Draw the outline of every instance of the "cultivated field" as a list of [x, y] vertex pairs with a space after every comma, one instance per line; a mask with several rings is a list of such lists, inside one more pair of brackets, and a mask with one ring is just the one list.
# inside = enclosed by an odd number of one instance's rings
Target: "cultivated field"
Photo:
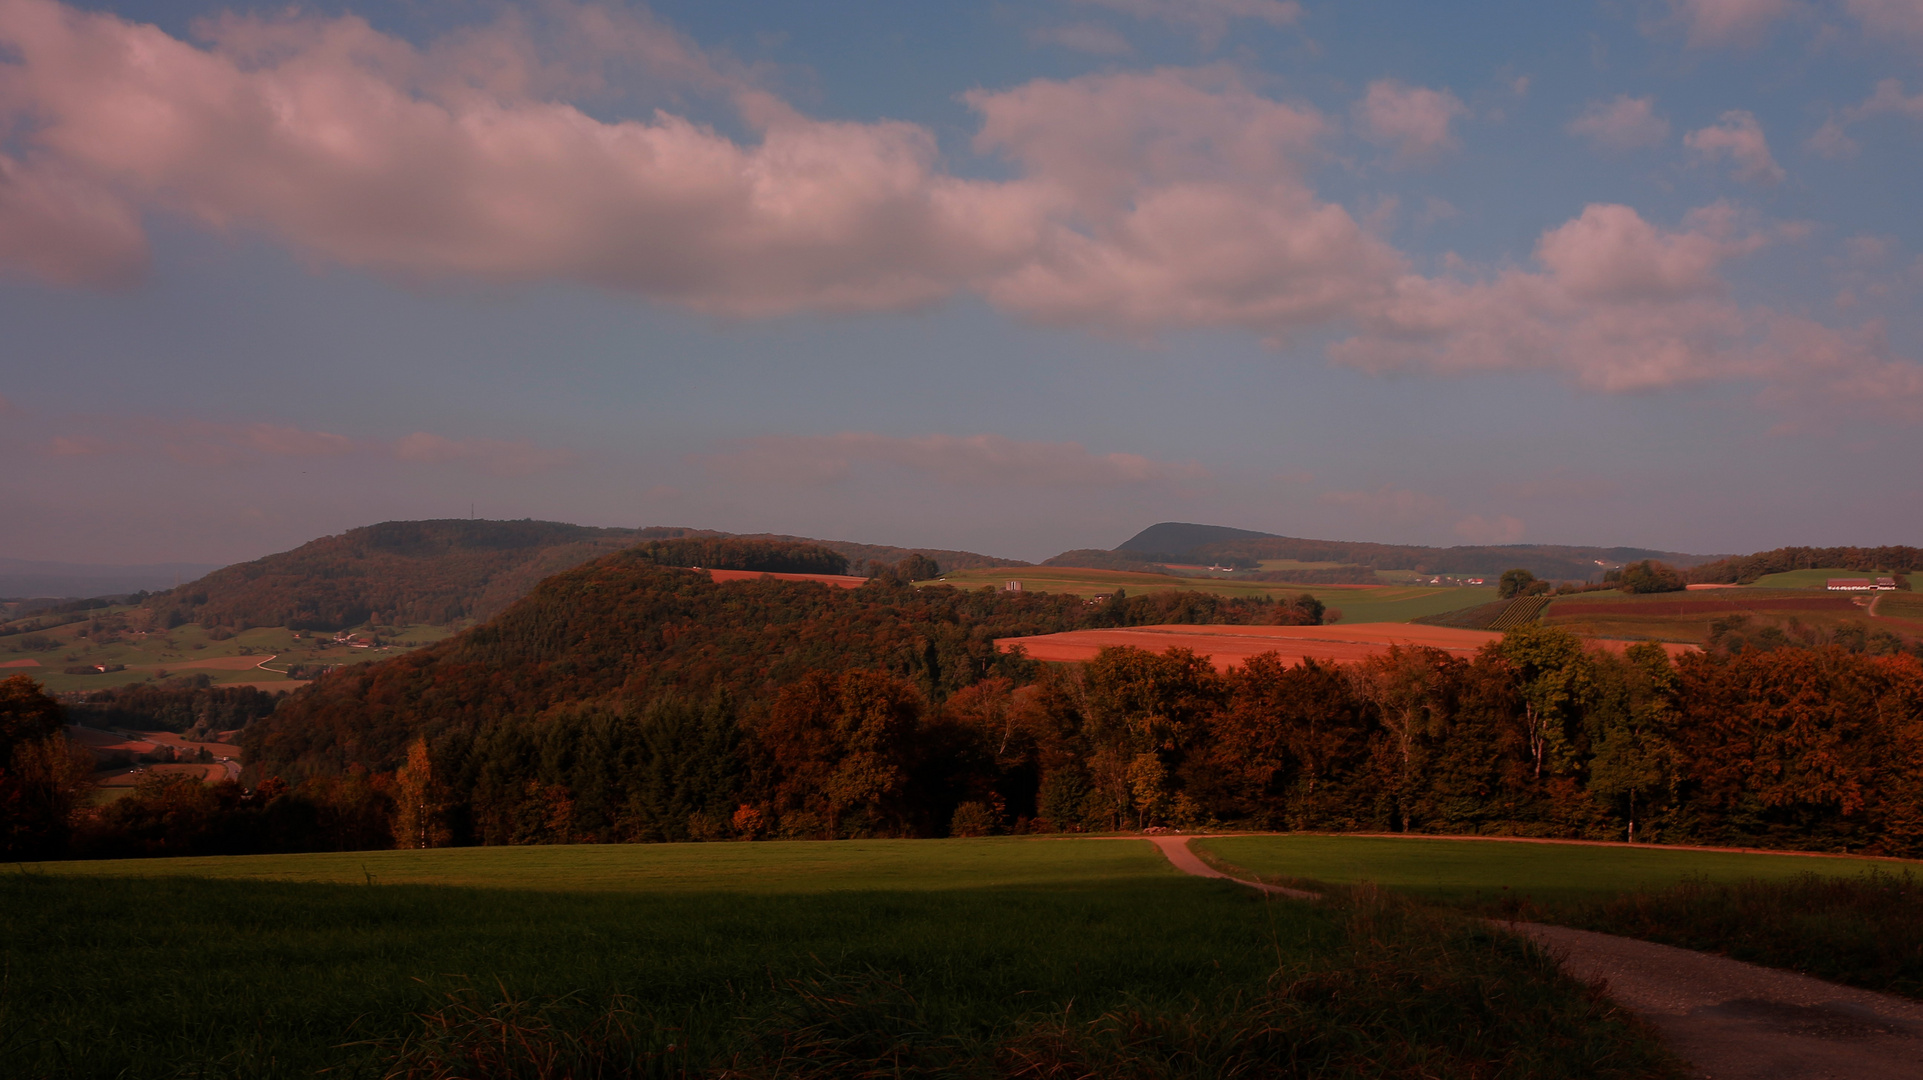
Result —
[[[0, 670], [29, 674], [53, 693], [116, 687], [135, 682], [158, 681], [174, 675], [206, 675], [214, 685], [253, 685], [265, 690], [294, 689], [306, 683], [287, 676], [289, 665], [326, 666], [388, 658], [447, 637], [455, 631], [436, 626], [364, 627], [353, 632], [368, 640], [378, 633], [386, 645], [363, 648], [334, 643], [332, 633], [314, 631], [297, 634], [284, 628], [252, 628], [217, 641], [208, 630], [192, 623], [168, 630], [93, 630], [94, 622], [111, 623], [134, 610], [122, 607], [65, 615], [43, 614], [0, 624], [0, 630], [15, 630], [39, 622], [40, 628], [0, 635]], [[120, 666], [122, 670], [85, 674], [65, 674], [65, 668], [90, 665]]]
[[1690, 879], [1713, 881], [1785, 880], [1806, 874], [1857, 876], [1875, 869], [1923, 868], [1917, 863], [1895, 860], [1691, 850], [1647, 846], [1548, 843], [1495, 839], [1435, 837], [1372, 837], [1298, 834], [1275, 836], [1217, 837], [1191, 842], [1194, 849], [1221, 864], [1269, 880], [1345, 885], [1368, 882], [1435, 900], [1467, 901], [1525, 897], [1543, 902], [1602, 897], [1633, 890], [1668, 887]]
[[1734, 616], [1748, 616], [1755, 626], [1784, 625], [1793, 619], [1802, 625], [1827, 630], [1847, 622], [1869, 623], [1906, 636], [1923, 636], [1923, 622], [1879, 617], [1873, 619], [1868, 608], [1874, 596], [1814, 593], [1808, 590], [1747, 588], [1638, 595], [1602, 592], [1555, 598], [1541, 621], [1589, 636], [1700, 642], [1711, 633], [1711, 623]]
[[1006, 581], [1020, 580], [1025, 591], [1072, 594], [1090, 598], [1124, 589], [1130, 596], [1181, 588], [1233, 597], [1263, 596], [1287, 599], [1307, 592], [1331, 608], [1341, 609], [1344, 623], [1403, 622], [1414, 618], [1494, 601], [1496, 589], [1467, 587], [1307, 585], [1179, 577], [1121, 571], [1049, 567], [1023, 567], [951, 572], [934, 581], [916, 583], [922, 586], [946, 584], [960, 588], [1001, 587]]
[[1397, 623], [1345, 624], [1330, 626], [1163, 625], [1078, 631], [998, 640], [997, 648], [1005, 653], [1020, 647], [1031, 659], [1059, 662], [1083, 662], [1094, 658], [1101, 648], [1130, 646], [1158, 653], [1173, 647], [1187, 648], [1210, 658], [1218, 670], [1245, 663], [1252, 656], [1276, 652], [1285, 664], [1293, 665], [1305, 659], [1350, 663], [1388, 650], [1391, 645], [1419, 645], [1439, 648], [1467, 659], [1488, 642], [1501, 638], [1498, 633]]
[[845, 575], [827, 575], [784, 573], [769, 573], [754, 571], [712, 569], [708, 572], [712, 580], [718, 583], [756, 580], [764, 577], [785, 581], [811, 581], [844, 588], [857, 588], [866, 583], [867, 578]]
[[[1647, 1037], [1518, 943], [1478, 925], [1396, 908], [1270, 902], [1241, 887], [1182, 876], [1142, 840], [1001, 838], [988, 840], [526, 848], [48, 865], [0, 874], [0, 961], [9, 973], [3, 1012], [9, 1064], [29, 1075], [88, 1077], [381, 1075], [403, 1036], [491, 1034], [496, 1046], [551, 1040], [540, 1023], [586, 1034], [597, 1020], [617, 1024], [616, 1050], [646, 1058], [638, 1075], [702, 1075], [730, 1061], [746, 1076], [990, 1075], [1011, 1061], [1032, 1061], [1052, 1075], [1362, 1075], [1391, 1062], [1395, 1074], [1666, 1077], [1668, 1064]], [[480, 1012], [441, 1014], [454, 1028], [424, 1026], [415, 1016], [449, 1004], [451, 993]]]

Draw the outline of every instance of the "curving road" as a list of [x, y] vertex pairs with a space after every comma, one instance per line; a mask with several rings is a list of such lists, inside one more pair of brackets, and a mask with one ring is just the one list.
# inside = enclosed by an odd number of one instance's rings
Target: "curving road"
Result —
[[[1576, 979], [1602, 984], [1610, 997], [1658, 1029], [1670, 1047], [1705, 1080], [1923, 1080], [1923, 1002], [1842, 986], [1798, 974], [1663, 945], [1568, 928], [1528, 923], [1497, 923], [1545, 947]], [[1177, 869], [1197, 876], [1223, 879], [1297, 899], [1316, 899], [1313, 893], [1232, 878], [1207, 865], [1188, 848], [1188, 837], [1149, 838]]]

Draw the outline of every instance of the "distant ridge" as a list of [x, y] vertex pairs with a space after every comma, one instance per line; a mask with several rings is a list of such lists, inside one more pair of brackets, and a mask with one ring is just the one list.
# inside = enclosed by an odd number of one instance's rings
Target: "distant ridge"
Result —
[[1656, 559], [1684, 569], [1725, 557], [1626, 547], [1547, 545], [1480, 545], [1440, 547], [1306, 539], [1205, 524], [1164, 522], [1145, 529], [1114, 549], [1130, 558], [1151, 562], [1251, 564], [1265, 560], [1339, 564], [1342, 573], [1352, 575], [1374, 570], [1401, 570], [1429, 574], [1491, 576], [1519, 566], [1541, 577], [1556, 580], [1588, 580], [1599, 577], [1604, 569], [1646, 559]]
[[168, 589], [183, 582], [196, 579], [216, 569], [216, 565], [191, 563], [168, 563], [133, 565], [106, 565], [8, 559], [0, 559], [0, 598], [21, 599], [54, 598], [92, 598]]

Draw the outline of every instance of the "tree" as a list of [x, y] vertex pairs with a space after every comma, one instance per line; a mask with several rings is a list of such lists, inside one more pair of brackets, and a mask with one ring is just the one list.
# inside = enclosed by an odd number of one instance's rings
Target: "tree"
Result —
[[1508, 599], [1531, 594], [1534, 586], [1538, 584], [1538, 580], [1532, 572], [1523, 568], [1515, 568], [1504, 572], [1499, 579], [1499, 598]]
[[1686, 583], [1681, 573], [1671, 566], [1656, 560], [1645, 560], [1625, 565], [1621, 575], [1621, 588], [1624, 593], [1640, 594], [1682, 591], [1686, 589]]
[[64, 712], [59, 703], [44, 693], [37, 682], [23, 675], [0, 680], [0, 858], [26, 858], [57, 854], [67, 843], [70, 816], [88, 785], [91, 771], [91, 756], [69, 744], [64, 735]]
[[1411, 828], [1409, 789], [1415, 778], [1417, 740], [1440, 729], [1446, 714], [1445, 698], [1450, 666], [1460, 663], [1439, 649], [1393, 645], [1387, 653], [1374, 655], [1352, 665], [1348, 671], [1357, 696], [1375, 707], [1380, 722], [1393, 741], [1396, 769], [1394, 795], [1397, 814], [1404, 832]]
[[1524, 706], [1524, 721], [1536, 781], [1540, 781], [1546, 766], [1562, 764], [1568, 747], [1568, 726], [1589, 690], [1588, 665], [1581, 640], [1566, 630], [1532, 624], [1509, 630], [1493, 647], [1510, 666]]
[[1621, 664], [1607, 667], [1619, 680], [1606, 701], [1600, 704], [1596, 748], [1590, 763], [1589, 791], [1606, 798], [1621, 798], [1626, 802], [1627, 841], [1637, 842], [1639, 796], [1646, 807], [1651, 794], [1673, 786], [1677, 753], [1670, 737], [1677, 713], [1678, 677], [1660, 643], [1642, 642], [1627, 648]]
[[419, 736], [409, 745], [406, 762], [396, 773], [394, 791], [393, 830], [396, 848], [421, 849], [444, 846], [451, 840], [450, 833], [444, 821], [444, 794], [435, 777], [425, 738]]

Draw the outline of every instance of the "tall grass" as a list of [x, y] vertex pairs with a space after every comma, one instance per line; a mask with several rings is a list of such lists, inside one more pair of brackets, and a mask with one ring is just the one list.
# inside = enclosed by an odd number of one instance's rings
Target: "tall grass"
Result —
[[1843, 878], [1806, 874], [1786, 880], [1719, 882], [1695, 878], [1665, 889], [1629, 892], [1606, 898], [1515, 906], [1515, 915], [1705, 951], [1870, 989], [1923, 998], [1923, 883], [1908, 868], [1897, 874], [1875, 868], [1866, 875]]
[[420, 1030], [395, 1044], [387, 1060], [392, 1080], [519, 1080], [702, 1077], [718, 1080], [829, 1080], [833, 1078], [1194, 1078], [1609, 1078], [1681, 1076], [1677, 1066], [1634, 1021], [1592, 989], [1572, 984], [1545, 956], [1516, 939], [1366, 888], [1337, 895], [1328, 906], [1342, 927], [1341, 944], [1309, 959], [1282, 963], [1262, 981], [1206, 994], [1132, 996], [1108, 1008], [1082, 1009], [1074, 1002], [1014, 1011], [992, 1024], [969, 1028], [945, 1023], [902, 975], [874, 970], [852, 974], [822, 972], [789, 981], [760, 1015], [743, 1021], [723, 1053], [699, 1046], [686, 1032], [638, 1015], [626, 1001], [568, 1025], [555, 1023], [544, 1010], [508, 1000], [487, 1006], [469, 997], [420, 1018]]
[[461, 888], [0, 874], [0, 1042], [8, 1075], [92, 1078], [576, 1078], [1039, 1077], [1368, 1076], [1391, 1077], [1660, 1077], [1674, 1070], [1647, 1033], [1524, 944], [1461, 919], [1365, 890], [1317, 905], [1267, 901], [1233, 885], [1182, 879], [1123, 879], [1100, 885], [798, 895], [561, 893]]

